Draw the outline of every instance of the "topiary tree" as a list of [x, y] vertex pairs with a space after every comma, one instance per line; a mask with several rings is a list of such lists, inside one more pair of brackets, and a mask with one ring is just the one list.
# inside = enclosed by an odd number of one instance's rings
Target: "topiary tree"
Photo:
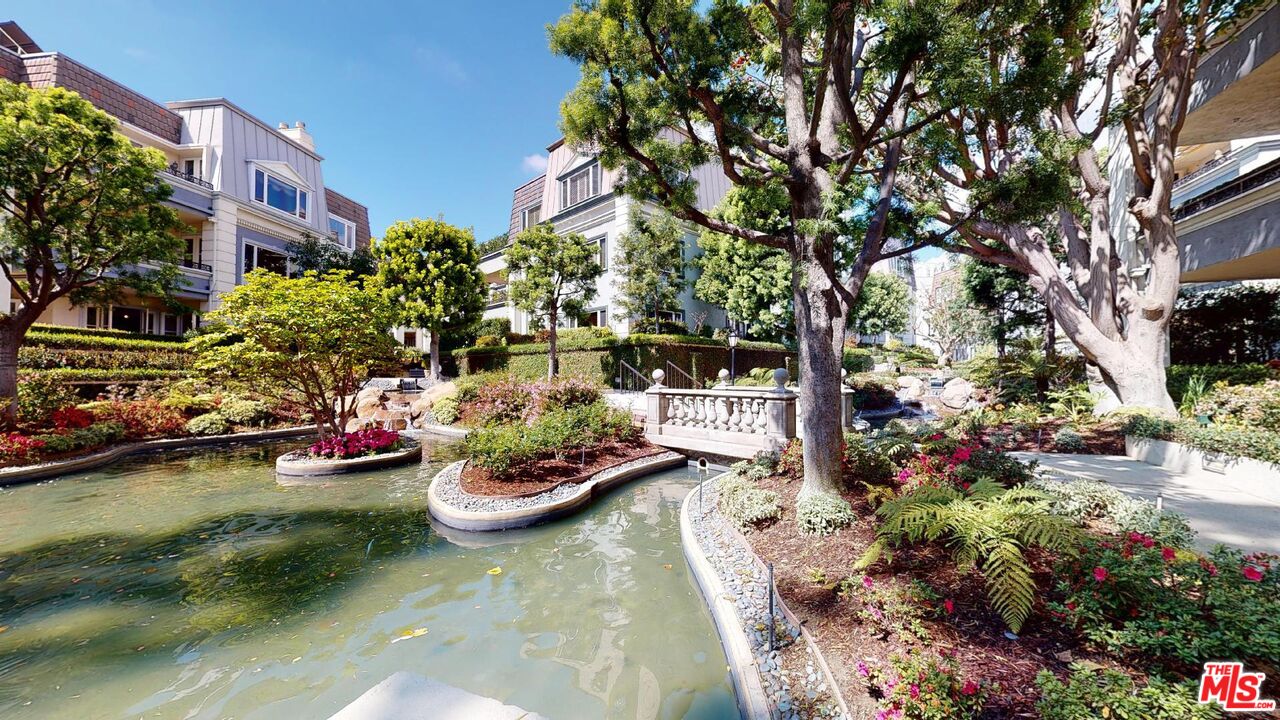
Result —
[[622, 321], [648, 317], [653, 319], [655, 327], [660, 325], [660, 313], [681, 308], [680, 296], [689, 284], [685, 276], [684, 244], [685, 228], [682, 223], [662, 210], [650, 216], [633, 204], [630, 216], [630, 230], [619, 238], [617, 257], [614, 269], [617, 294], [614, 301], [621, 311], [615, 316]]
[[180, 282], [176, 267], [184, 243], [174, 232], [183, 227], [175, 211], [160, 204], [171, 195], [171, 187], [157, 176], [167, 163], [158, 150], [136, 147], [116, 130], [116, 120], [73, 93], [59, 88], [37, 89], [10, 82], [0, 82], [0, 266], [18, 299], [16, 311], [9, 313], [7, 296], [0, 321], [0, 426], [13, 427], [17, 414], [17, 371], [19, 350], [31, 325], [56, 301], [65, 297], [74, 303], [109, 302], [126, 287], [164, 297]]
[[479, 320], [484, 310], [486, 296], [483, 276], [478, 267], [480, 257], [471, 231], [458, 228], [439, 220], [416, 219], [394, 223], [373, 246], [378, 262], [378, 285], [395, 310], [397, 325], [424, 328], [430, 332], [430, 379], [441, 380], [440, 355], [440, 336], [444, 331], [466, 328]]
[[879, 272], [873, 272], [868, 275], [858, 299], [850, 314], [850, 327], [857, 335], [877, 335], [883, 333], [893, 334], [903, 332], [906, 328], [908, 319], [909, 297], [909, 290], [905, 281], [895, 275]]
[[254, 391], [284, 404], [299, 405], [312, 415], [321, 438], [342, 433], [355, 410], [355, 395], [371, 367], [395, 355], [395, 343], [390, 333], [395, 313], [381, 294], [351, 282], [348, 273], [339, 271], [322, 276], [312, 272], [293, 279], [260, 269], [245, 275], [245, 283], [223, 295], [220, 307], [205, 316], [206, 328], [191, 341], [198, 354], [196, 368], [213, 376], [250, 383]]
[[557, 330], [560, 318], [578, 315], [587, 300], [596, 294], [596, 281], [603, 271], [596, 259], [597, 247], [578, 234], [557, 235], [551, 225], [544, 223], [525, 230], [517, 235], [505, 255], [509, 276], [509, 293], [514, 306], [530, 314], [536, 322], [545, 324], [548, 331], [548, 378], [553, 377], [558, 373]]

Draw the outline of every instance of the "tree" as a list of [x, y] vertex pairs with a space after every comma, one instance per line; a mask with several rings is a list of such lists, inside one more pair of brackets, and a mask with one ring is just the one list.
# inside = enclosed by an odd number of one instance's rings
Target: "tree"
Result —
[[[167, 165], [160, 151], [136, 147], [116, 130], [115, 120], [75, 94], [59, 88], [40, 90], [9, 82], [0, 82], [0, 266], [18, 298], [17, 310], [0, 314], [0, 397], [4, 398], [0, 424], [12, 428], [17, 414], [17, 367], [19, 350], [31, 325], [56, 301], [64, 297], [75, 303], [110, 301], [128, 286], [142, 293], [167, 296], [180, 280], [174, 264], [180, 259], [184, 243], [174, 232], [183, 227], [175, 211], [160, 204], [171, 195], [171, 187], [156, 175]], [[159, 265], [157, 269], [144, 269], [141, 264]]]
[[342, 433], [355, 411], [354, 397], [370, 367], [394, 356], [395, 344], [390, 334], [394, 314], [388, 302], [377, 292], [351, 282], [349, 273], [340, 271], [321, 276], [313, 272], [291, 279], [259, 268], [245, 276], [245, 283], [224, 294], [219, 308], [206, 315], [206, 329], [191, 341], [198, 354], [196, 368], [209, 374], [251, 383], [255, 391], [284, 403], [298, 405], [311, 414], [321, 437]]
[[906, 328], [908, 320], [909, 290], [905, 281], [895, 275], [881, 272], [870, 272], [867, 277], [857, 301], [850, 315], [850, 327], [856, 335], [877, 335], [883, 333], [893, 334], [903, 332]]
[[298, 275], [308, 272], [315, 272], [322, 275], [332, 271], [349, 271], [353, 279], [361, 279], [374, 275], [377, 271], [375, 259], [370, 251], [364, 248], [357, 248], [349, 252], [341, 248], [333, 242], [319, 238], [309, 233], [304, 233], [301, 239], [288, 241], [286, 251], [293, 272]]
[[1202, 292], [1183, 292], [1178, 301], [1171, 328], [1170, 356], [1174, 364], [1206, 364], [1264, 362], [1280, 357], [1280, 288], [1248, 285], [1236, 285]]
[[936, 278], [934, 286], [926, 292], [923, 309], [926, 326], [924, 336], [939, 346], [940, 362], [945, 365], [951, 363], [960, 348], [980, 337], [987, 331], [988, 319], [984, 312], [972, 304], [965, 295], [959, 275], [951, 271]]
[[503, 232], [485, 241], [478, 243], [477, 248], [478, 252], [482, 256], [501, 250], [509, 244], [509, 232]]
[[[786, 252], [792, 263], [792, 293], [799, 346], [801, 424], [805, 427], [803, 495], [838, 492], [843, 435], [839, 410], [840, 361], [849, 313], [874, 262], [915, 250], [914, 242], [885, 252], [884, 241], [914, 219], [893, 196], [905, 138], [934, 119], [916, 112], [925, 97], [946, 107], [971, 97], [961, 71], [986, 54], [986, 17], [953, 0], [912, 3], [877, 1], [858, 4], [812, 0], [695, 3], [688, 0], [603, 0], [579, 4], [551, 28], [551, 49], [580, 65], [580, 82], [562, 104], [562, 128], [568, 144], [598, 150], [602, 165], [624, 170], [620, 189], [636, 198], [655, 198], [677, 217], [716, 232]], [[782, 229], [765, 230], [715, 217], [697, 207], [695, 170], [711, 162], [735, 186], [780, 194], [787, 202]], [[838, 257], [849, 256], [847, 272], [837, 273]]]
[[1006, 267], [976, 260], [963, 263], [962, 282], [966, 299], [983, 312], [988, 321], [986, 325], [990, 337], [996, 346], [998, 356], [1003, 357], [1011, 340], [1023, 336], [1037, 329], [1045, 329], [1048, 336], [1052, 336], [1053, 320], [1043, 303], [1024, 275]]
[[[1201, 56], [1231, 38], [1231, 27], [1248, 18], [1259, 3], [1208, 0], [1198, 3], [1098, 0], [1045, 7], [1045, 18], [1035, 22], [1007, 22], [992, 31], [1003, 38], [1003, 48], [986, 59], [986, 72], [974, 72], [975, 81], [991, 78], [1005, 89], [1000, 102], [942, 110], [940, 129], [921, 137], [936, 141], [919, 150], [942, 159], [932, 172], [936, 181], [919, 196], [941, 199], [939, 219], [959, 225], [959, 240], [949, 248], [1026, 274], [1064, 331], [1123, 404], [1176, 412], [1166, 386], [1164, 356], [1182, 268], [1171, 208], [1175, 154]], [[1127, 219], [1135, 225], [1137, 253], [1121, 253]], [[1107, 173], [1107, 157], [1132, 165], [1132, 173]], [[1139, 280], [1131, 256], [1147, 267]]]
[[662, 310], [677, 310], [681, 307], [680, 296], [688, 286], [685, 270], [684, 247], [685, 226], [665, 211], [649, 215], [633, 205], [630, 217], [630, 230], [619, 238], [617, 256], [614, 267], [616, 295], [615, 304], [621, 309], [616, 318], [623, 320], [652, 317], [657, 328]]
[[397, 221], [374, 245], [378, 266], [378, 284], [395, 310], [397, 324], [408, 327], [424, 328], [430, 332], [430, 379], [441, 380], [440, 351], [440, 334], [446, 330], [465, 328], [479, 320], [484, 311], [486, 294], [483, 275], [478, 268], [480, 257], [471, 231], [458, 228], [439, 220], [415, 219], [408, 221]]
[[548, 377], [554, 377], [558, 372], [557, 343], [557, 327], [561, 317], [572, 317], [581, 313], [585, 302], [596, 294], [596, 281], [603, 272], [596, 258], [597, 247], [578, 234], [557, 235], [550, 224], [543, 223], [527, 229], [517, 235], [505, 255], [509, 276], [509, 295], [515, 307], [529, 313], [534, 320], [545, 325], [548, 331]]

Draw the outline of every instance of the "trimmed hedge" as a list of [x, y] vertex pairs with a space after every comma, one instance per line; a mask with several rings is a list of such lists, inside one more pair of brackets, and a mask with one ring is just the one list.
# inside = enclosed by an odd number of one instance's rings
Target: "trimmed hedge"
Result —
[[1180, 402], [1191, 378], [1198, 375], [1205, 377], [1207, 387], [1211, 387], [1218, 382], [1225, 382], [1229, 385], [1250, 385], [1262, 383], [1267, 380], [1280, 377], [1280, 372], [1263, 363], [1241, 363], [1239, 364], [1204, 365], [1173, 365], [1167, 368], [1167, 387], [1175, 402]]
[[137, 368], [184, 370], [192, 365], [194, 355], [186, 351], [67, 349], [36, 346], [32, 347], [23, 346], [19, 350], [19, 367], [25, 369], [81, 368], [107, 369], [111, 370]]
[[66, 335], [155, 341], [170, 343], [183, 343], [186, 339], [182, 336], [133, 333], [128, 331], [108, 329], [95, 329], [38, 323], [34, 323], [29, 330]]
[[1280, 465], [1280, 432], [1257, 428], [1241, 429], [1217, 426], [1200, 427], [1195, 421], [1187, 420], [1176, 421], [1142, 415], [1136, 415], [1129, 420], [1124, 429], [1125, 434], [1180, 443], [1205, 452], [1220, 453]]
[[41, 370], [21, 370], [19, 376], [32, 376], [62, 382], [97, 382], [101, 383], [126, 382], [180, 378], [187, 376], [188, 372], [183, 370], [143, 368], [102, 369], [94, 368], [54, 368]]
[[[613, 387], [623, 360], [647, 376], [655, 369], [665, 369], [668, 360], [692, 375], [698, 384], [716, 378], [718, 371], [730, 365], [730, 349], [721, 341], [694, 336], [632, 334], [626, 338], [577, 338], [557, 344], [561, 374], [589, 378]], [[509, 346], [464, 348], [453, 352], [460, 376], [484, 372], [504, 372], [529, 380], [546, 377], [548, 347], [546, 343], [529, 343]], [[743, 372], [750, 368], [791, 366], [794, 374], [794, 355], [779, 344], [741, 341], [736, 348], [736, 365]]]
[[[43, 328], [28, 331], [24, 342], [25, 346], [72, 349], [115, 350], [128, 350], [132, 351], [155, 350], [170, 352], [187, 352], [185, 341], [181, 337], [167, 340], [157, 340], [152, 336], [141, 336], [124, 333], [117, 335], [87, 335], [76, 333], [50, 331]], [[111, 332], [109, 331], [91, 331], [95, 332]]]

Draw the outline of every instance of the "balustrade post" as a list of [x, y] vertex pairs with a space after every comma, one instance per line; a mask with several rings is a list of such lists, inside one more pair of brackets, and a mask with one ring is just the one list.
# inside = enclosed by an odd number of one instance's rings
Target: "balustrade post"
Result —
[[773, 374], [775, 387], [767, 393], [764, 400], [766, 421], [765, 433], [773, 450], [781, 450], [792, 439], [796, 438], [796, 405], [797, 395], [789, 391], [785, 386], [791, 375], [785, 368], [777, 368]]
[[662, 369], [657, 369], [652, 372], [653, 384], [646, 391], [646, 409], [645, 430], [646, 434], [660, 434], [662, 425], [668, 420], [670, 397], [663, 392], [666, 388], [662, 383], [666, 373]]
[[842, 427], [846, 430], [853, 428], [855, 415], [854, 398], [854, 390], [844, 383], [848, 373], [847, 369], [841, 369], [842, 380], [841, 385], [841, 407]]

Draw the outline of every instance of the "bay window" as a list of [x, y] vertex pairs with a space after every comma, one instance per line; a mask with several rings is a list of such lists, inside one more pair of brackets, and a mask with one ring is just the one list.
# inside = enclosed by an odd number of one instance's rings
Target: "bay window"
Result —
[[294, 184], [260, 168], [254, 168], [254, 181], [253, 200], [303, 220], [308, 218], [308, 193]]

